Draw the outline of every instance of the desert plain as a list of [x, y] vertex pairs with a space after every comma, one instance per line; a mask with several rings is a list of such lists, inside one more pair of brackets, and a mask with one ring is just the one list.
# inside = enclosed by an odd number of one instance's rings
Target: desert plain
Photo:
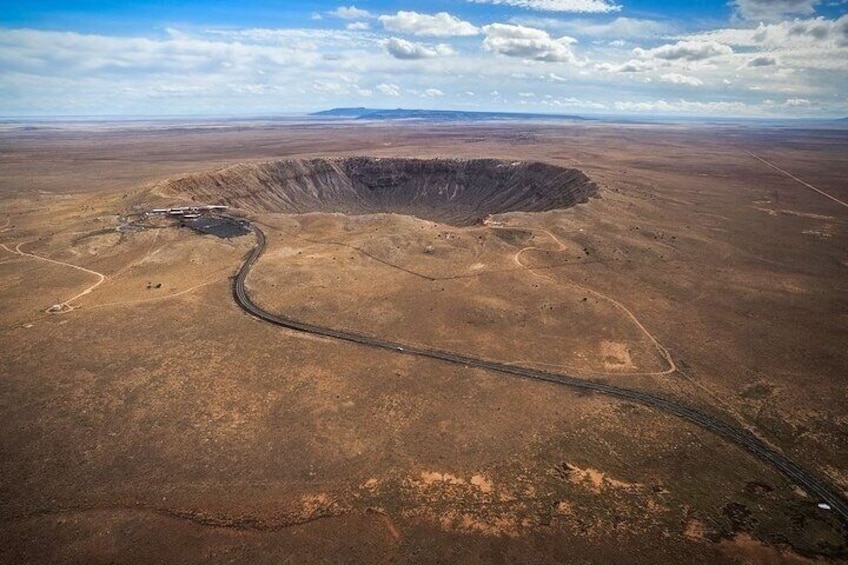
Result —
[[[608, 383], [673, 399], [745, 429], [848, 496], [848, 393], [844, 381], [848, 354], [848, 130], [840, 127], [759, 124], [521, 123], [376, 123], [272, 121], [4, 124], [0, 136], [0, 533], [0, 561], [11, 563], [224, 563], [810, 563], [848, 559], [847, 525], [796, 484], [734, 444], [663, 411], [594, 393], [287, 330], [249, 316], [233, 302], [233, 277], [256, 242], [252, 234], [227, 239], [200, 234], [171, 219], [138, 219], [156, 207], [222, 203], [263, 230], [269, 245], [246, 281], [251, 297], [265, 309], [308, 323]], [[263, 185], [251, 171], [282, 161], [356, 157], [540, 163], [582, 172], [597, 189], [567, 208], [454, 216], [449, 200], [378, 212], [361, 206], [304, 207], [257, 195]]]

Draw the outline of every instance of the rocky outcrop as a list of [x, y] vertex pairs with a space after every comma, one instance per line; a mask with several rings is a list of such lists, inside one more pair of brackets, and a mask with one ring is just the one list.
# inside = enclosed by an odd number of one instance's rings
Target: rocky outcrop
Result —
[[283, 160], [258, 164], [241, 164], [219, 170], [169, 180], [160, 186], [158, 192], [169, 197], [207, 204], [224, 204], [250, 211], [294, 213], [319, 212], [337, 212], [350, 214], [397, 213], [459, 226], [476, 224], [489, 215], [513, 211], [536, 212], [569, 207], [585, 201], [596, 193], [596, 186], [582, 171], [535, 162], [512, 162], [489, 159], [460, 160], [454, 159], [435, 159], [427, 160], [388, 158], [354, 157], [350, 158]]

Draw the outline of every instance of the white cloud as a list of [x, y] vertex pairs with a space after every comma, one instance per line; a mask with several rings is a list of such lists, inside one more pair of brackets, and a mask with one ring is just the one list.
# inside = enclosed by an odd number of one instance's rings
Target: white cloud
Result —
[[[758, 67], [768, 67], [771, 78], [785, 82], [783, 88], [801, 89], [808, 93], [812, 89], [834, 88], [844, 90], [848, 87], [848, 14], [834, 21], [820, 17], [803, 20], [794, 20], [768, 24], [761, 24], [755, 28], [723, 28], [688, 36], [687, 41], [718, 41], [738, 49], [739, 53], [735, 61], [737, 69], [747, 69], [749, 74]], [[764, 73], [756, 73], [763, 81], [767, 78]]]
[[371, 46], [375, 43], [375, 39], [372, 35], [332, 29], [293, 29], [249, 28], [247, 29], [216, 29], [204, 30], [202, 36], [197, 37], [183, 33], [173, 29], [167, 30], [170, 37], [175, 40], [194, 42], [205, 40], [230, 43], [235, 42], [244, 44], [245, 50], [255, 45], [271, 46], [283, 50], [306, 52], [325, 47], [333, 46], [338, 49], [347, 49]]
[[381, 83], [376, 86], [377, 90], [378, 90], [385, 95], [395, 97], [400, 96], [401, 92], [400, 88], [398, 85], [387, 83]]
[[[642, 44], [642, 58], [610, 45], [608, 39], [578, 43], [560, 33], [514, 25], [487, 27], [485, 49], [466, 48], [455, 54], [450, 46], [398, 34], [344, 29], [345, 25], [365, 20], [337, 20], [324, 29], [193, 29], [118, 36], [8, 29], [0, 31], [0, 66], [3, 70], [0, 104], [6, 115], [109, 114], [205, 113], [234, 114], [308, 111], [336, 106], [367, 105], [371, 95], [405, 108], [420, 104], [517, 110], [523, 102], [576, 111], [634, 111], [717, 115], [848, 116], [848, 46], [841, 46], [848, 18], [813, 18], [757, 25], [737, 24], [709, 32]], [[686, 90], [689, 101], [670, 98]]]
[[695, 77], [684, 75], [677, 73], [669, 73], [661, 75], [660, 80], [676, 84], [692, 86], [699, 86], [703, 85], [703, 81]]
[[423, 96], [428, 97], [440, 97], [445, 95], [446, 94], [442, 91], [436, 88], [427, 88], [422, 94]]
[[[837, 20], [828, 20], [821, 17], [809, 20], [796, 20], [792, 22], [783, 22], [779, 24], [770, 26], [760, 25], [754, 38], [761, 41], [776, 40], [780, 35], [787, 36], [787, 39], [804, 39], [809, 42], [818, 43], [829, 41], [840, 47], [848, 47], [848, 15], [844, 15]], [[777, 37], [768, 38], [771, 32]]]
[[354, 20], [359, 19], [365, 19], [373, 16], [366, 10], [360, 9], [355, 6], [346, 7], [342, 6], [335, 9], [327, 13], [329, 14], [342, 19]]
[[441, 44], [434, 46], [429, 46], [424, 44], [408, 41], [400, 38], [392, 37], [381, 42], [382, 46], [389, 54], [398, 59], [411, 60], [431, 58], [444, 55], [449, 55], [455, 53], [449, 45]]
[[733, 0], [731, 3], [736, 14], [740, 17], [747, 20], [762, 21], [774, 21], [779, 20], [788, 15], [809, 15], [815, 13], [816, 7], [822, 0]]
[[374, 66], [383, 58], [377, 40], [366, 33], [341, 30], [291, 29], [236, 29], [195, 32], [167, 31], [166, 35], [153, 38], [138, 36], [113, 36], [33, 30], [5, 30], [0, 36], [0, 64], [4, 69], [3, 87], [0, 91], [0, 106], [9, 114], [120, 114], [183, 113], [240, 113], [277, 111], [281, 108], [304, 109], [333, 100], [354, 100], [369, 93], [357, 83], [375, 80], [361, 71], [365, 65]]
[[746, 66], [755, 68], [758, 67], [767, 67], [777, 65], [777, 60], [775, 57], [767, 55], [761, 55], [753, 58], [748, 61]]
[[797, 49], [805, 47], [848, 47], [848, 14], [836, 20], [831, 20], [821, 17], [804, 20], [799, 19], [768, 24], [762, 23], [755, 28], [720, 28], [688, 36], [687, 39], [698, 41], [715, 41], [739, 47], [764, 47], [772, 49]]
[[369, 23], [365, 22], [353, 22], [346, 25], [346, 29], [352, 31], [365, 31], [370, 29]]
[[554, 40], [546, 31], [528, 27], [495, 23], [482, 27], [485, 35], [484, 45], [486, 49], [492, 52], [511, 57], [517, 57], [546, 62], [576, 62], [576, 57], [569, 46], [577, 41], [567, 35]]
[[562, 97], [558, 98], [547, 94], [541, 102], [542, 105], [557, 108], [577, 109], [586, 110], [609, 110], [609, 105], [593, 100], [582, 99], [575, 97]]
[[733, 51], [731, 47], [715, 41], [681, 41], [675, 44], [667, 44], [651, 49], [636, 48], [633, 52], [636, 56], [643, 58], [652, 58], [670, 60], [701, 61], [719, 56], [732, 55]]
[[619, 11], [621, 7], [620, 5], [612, 4], [604, 0], [468, 0], [475, 3], [483, 3], [499, 5], [505, 5], [540, 11], [583, 13], [607, 13]]
[[674, 39], [693, 41], [714, 41], [734, 47], [758, 47], [760, 44], [754, 37], [758, 30], [750, 28], [719, 28], [711, 30], [675, 37]]
[[313, 91], [320, 93], [326, 93], [338, 95], [347, 92], [346, 86], [334, 81], [320, 81], [316, 80], [311, 84]]
[[652, 70], [656, 68], [656, 63], [652, 61], [637, 60], [633, 59], [621, 64], [605, 63], [596, 64], [595, 66], [596, 70], [614, 73], [638, 73]]
[[422, 14], [412, 11], [399, 11], [394, 15], [380, 15], [379, 20], [385, 29], [393, 32], [424, 36], [441, 37], [478, 35], [479, 31], [477, 27], [445, 12], [441, 12], [434, 15]]
[[620, 17], [604, 22], [596, 19], [580, 18], [563, 19], [533, 16], [518, 16], [510, 19], [510, 23], [570, 34], [579, 37], [627, 39], [641, 39], [669, 35], [674, 33], [674, 27], [668, 23], [655, 20]]
[[674, 101], [668, 101], [664, 99], [647, 101], [617, 101], [612, 105], [615, 110], [626, 112], [676, 114], [689, 115], [752, 116], [764, 114], [763, 107], [740, 101], [727, 102], [723, 101], [697, 101], [682, 99]]

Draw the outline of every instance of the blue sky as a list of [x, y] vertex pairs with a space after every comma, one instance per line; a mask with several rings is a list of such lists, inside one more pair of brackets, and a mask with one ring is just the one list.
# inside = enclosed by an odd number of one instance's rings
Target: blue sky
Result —
[[207, 1], [75, 2], [46, 1], [21, 3], [3, 2], [0, 12], [0, 116], [125, 115], [266, 115], [304, 112], [336, 106], [408, 107], [595, 114], [695, 115], [719, 117], [823, 117], [848, 115], [848, 0], [740, 0], [685, 2], [634, 0], [362, 0], [357, 2]]
[[[72, 29], [78, 31], [100, 33], [113, 30], [116, 25], [125, 30], [142, 31], [159, 26], [170, 26], [184, 24], [255, 27], [278, 26], [316, 27], [311, 14], [328, 12], [344, 4], [337, 2], [268, 2], [258, 1], [236, 2], [221, 0], [195, 0], [176, 3], [161, 1], [131, 2], [113, 2], [105, 1], [73, 2], [51, 1], [23, 3], [4, 2], [3, 14], [0, 19], [6, 26], [21, 26], [51, 29]], [[487, 23], [499, 17], [520, 15], [526, 9], [506, 5], [496, 6], [448, 0], [398, 2], [361, 0], [356, 6], [377, 13], [392, 13], [401, 9], [423, 13], [448, 12], [479, 24]], [[719, 1], [701, 2], [662, 1], [654, 2], [642, 0], [628, 3], [619, 10], [633, 17], [688, 18], [726, 20], [732, 11], [728, 3]]]

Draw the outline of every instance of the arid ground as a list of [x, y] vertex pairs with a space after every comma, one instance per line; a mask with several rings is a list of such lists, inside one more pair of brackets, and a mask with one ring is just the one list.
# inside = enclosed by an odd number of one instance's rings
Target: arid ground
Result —
[[[598, 185], [597, 195], [566, 209], [498, 214], [464, 226], [400, 214], [291, 213], [251, 204], [236, 210], [265, 231], [269, 245], [248, 279], [248, 291], [261, 307], [307, 322], [566, 374], [664, 395], [746, 428], [848, 496], [848, 184], [848, 130], [722, 125], [507, 124], [409, 125], [265, 123], [4, 125], [0, 139], [0, 560], [7, 563], [339, 563], [816, 563], [848, 559], [848, 529], [815, 499], [749, 453], [684, 421], [647, 407], [557, 386], [289, 331], [250, 317], [232, 301], [231, 279], [255, 242], [252, 234], [224, 240], [163, 220], [133, 221], [130, 213], [201, 201], [174, 178], [204, 179], [204, 172], [283, 159], [351, 156], [529, 160], [582, 171]], [[226, 184], [201, 193], [209, 204], [228, 202]]]

